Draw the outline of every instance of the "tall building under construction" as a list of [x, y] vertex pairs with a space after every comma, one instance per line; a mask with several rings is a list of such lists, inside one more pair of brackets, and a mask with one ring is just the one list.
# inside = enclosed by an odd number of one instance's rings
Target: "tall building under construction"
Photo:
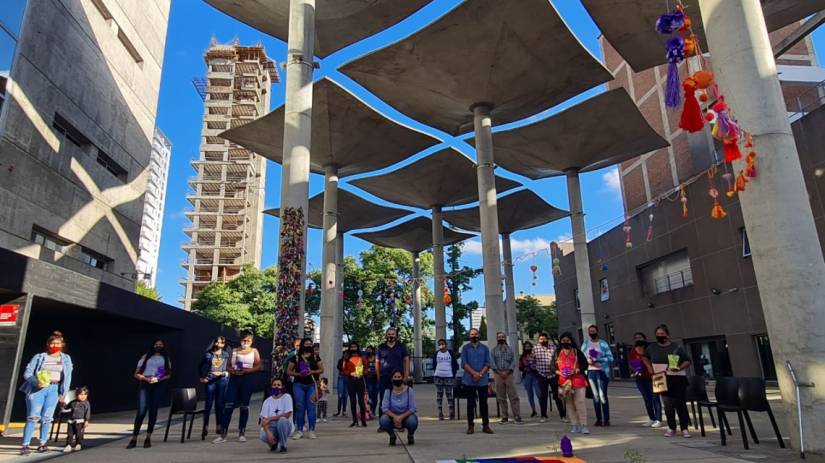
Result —
[[240, 274], [244, 265], [250, 264], [260, 268], [266, 161], [263, 157], [219, 137], [223, 131], [245, 124], [267, 113], [270, 105], [271, 85], [279, 81], [275, 63], [267, 56], [263, 45], [241, 46], [237, 40], [230, 44], [219, 44], [213, 39], [204, 56], [207, 67], [206, 79], [194, 79], [195, 86], [204, 101], [204, 113], [199, 158], [191, 162], [196, 175], [189, 180], [190, 190], [187, 198], [193, 207], [185, 212], [192, 224], [183, 230], [191, 240], [182, 247], [188, 258], [181, 263], [187, 272], [182, 282], [186, 290], [182, 300], [185, 309], [190, 310], [200, 291], [209, 283], [215, 281], [228, 281]]

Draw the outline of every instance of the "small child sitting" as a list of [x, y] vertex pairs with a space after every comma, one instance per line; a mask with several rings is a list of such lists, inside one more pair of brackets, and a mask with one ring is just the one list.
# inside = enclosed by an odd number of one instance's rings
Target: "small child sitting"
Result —
[[76, 399], [70, 402], [62, 411], [71, 414], [67, 422], [68, 426], [67, 437], [67, 444], [63, 451], [66, 453], [81, 450], [85, 431], [89, 424], [90, 416], [90, 404], [88, 400], [89, 389], [85, 387], [81, 387], [76, 390]]

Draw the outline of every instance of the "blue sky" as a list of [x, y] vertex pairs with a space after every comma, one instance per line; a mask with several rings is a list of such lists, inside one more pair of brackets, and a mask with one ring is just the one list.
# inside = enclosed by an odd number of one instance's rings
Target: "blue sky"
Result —
[[[280, 63], [286, 59], [286, 44], [257, 31], [221, 13], [199, 0], [174, 0], [172, 4], [165, 54], [157, 123], [173, 144], [173, 149], [164, 219], [157, 286], [164, 302], [177, 306], [184, 290], [178, 281], [186, 275], [179, 262], [186, 258], [180, 246], [188, 240], [182, 229], [190, 223], [182, 212], [189, 204], [185, 199], [188, 189], [186, 179], [195, 174], [189, 163], [198, 157], [203, 105], [192, 84], [192, 78], [205, 75], [203, 53], [213, 35], [219, 42], [228, 42], [237, 37], [242, 44], [263, 43], [270, 57]], [[434, 0], [419, 12], [401, 23], [327, 57], [315, 74], [316, 79], [327, 76], [341, 84], [385, 115], [402, 123], [433, 134], [443, 142], [433, 148], [417, 154], [399, 165], [405, 165], [446, 146], [454, 146], [475, 159], [475, 155], [469, 145], [411, 120], [388, 106], [336, 69], [343, 64], [413, 33], [459, 4], [460, 0]], [[609, 168], [582, 175], [583, 200], [589, 238], [598, 235], [621, 221], [622, 205], [616, 168]], [[516, 292], [528, 294], [552, 294], [553, 290], [550, 258], [545, 252], [523, 259], [514, 267]], [[547, 248], [550, 241], [569, 238], [571, 222], [565, 219], [544, 226], [513, 234], [513, 257]], [[555, 1], [554, 4], [580, 41], [599, 59], [601, 54], [598, 42], [599, 31], [579, 2], [572, 0]], [[498, 174], [521, 182], [553, 205], [567, 210], [566, 184], [563, 178], [533, 181], [497, 168]], [[276, 263], [278, 220], [265, 215], [262, 266], [267, 267]], [[267, 166], [266, 207], [279, 206], [281, 168], [270, 161]], [[318, 269], [321, 263], [321, 233], [311, 229], [308, 238], [308, 264], [310, 269]], [[465, 245], [463, 264], [479, 268], [482, 264], [478, 239]], [[355, 256], [370, 246], [365, 242], [347, 235], [345, 243], [345, 254]], [[473, 290], [464, 296], [466, 301], [475, 299], [483, 304], [483, 280], [479, 278], [473, 282]], [[282, 82], [272, 88], [272, 108], [283, 105], [284, 86]], [[342, 180], [342, 188], [351, 190], [379, 203], [383, 201], [346, 184], [362, 176], [353, 176]], [[323, 176], [312, 175], [309, 194], [313, 195], [323, 191]], [[553, 113], [601, 90], [596, 89], [548, 111]], [[813, 34], [818, 53], [825, 45], [825, 34], [821, 30]], [[534, 264], [538, 267], [536, 285], [532, 286], [530, 266]]]

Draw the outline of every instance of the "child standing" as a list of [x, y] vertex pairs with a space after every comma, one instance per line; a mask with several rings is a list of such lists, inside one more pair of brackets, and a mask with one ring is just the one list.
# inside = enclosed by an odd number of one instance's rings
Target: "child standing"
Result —
[[67, 444], [63, 451], [66, 453], [74, 451], [80, 451], [82, 447], [82, 443], [85, 431], [88, 426], [90, 418], [90, 404], [88, 400], [88, 388], [84, 387], [79, 387], [76, 392], [76, 399], [70, 402], [66, 408], [70, 410], [70, 417], [68, 421]]
[[327, 378], [324, 377], [320, 379], [318, 401], [317, 408], [318, 406], [318, 416], [322, 422], [327, 422], [328, 398], [330, 392]]

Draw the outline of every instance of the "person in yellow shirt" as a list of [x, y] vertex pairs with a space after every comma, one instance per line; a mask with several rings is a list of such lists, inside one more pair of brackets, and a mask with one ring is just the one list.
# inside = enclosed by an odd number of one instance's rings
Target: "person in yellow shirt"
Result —
[[[366, 428], [366, 406], [364, 398], [366, 389], [365, 377], [367, 362], [366, 358], [361, 351], [358, 342], [352, 341], [344, 358], [343, 372], [347, 377], [347, 390], [351, 406], [352, 418], [352, 423], [349, 427], [354, 427], [358, 425], [358, 419], [360, 416], [361, 425]], [[357, 406], [360, 407], [360, 414], [355, 413]]]

